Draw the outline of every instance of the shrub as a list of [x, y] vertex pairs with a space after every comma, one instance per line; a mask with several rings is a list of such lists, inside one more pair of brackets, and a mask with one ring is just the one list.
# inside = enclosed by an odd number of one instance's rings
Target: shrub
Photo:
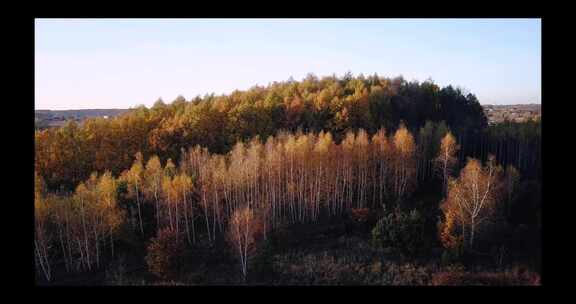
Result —
[[502, 272], [476, 272], [478, 273], [462, 271], [444, 271], [434, 274], [431, 281], [431, 285], [440, 286], [444, 286], [448, 285], [452, 286], [473, 285], [498, 286], [538, 285], [540, 285], [540, 275], [534, 272], [518, 268], [514, 268], [514, 269]]
[[278, 274], [276, 284], [301, 285], [428, 285], [432, 275], [435, 271], [434, 265], [419, 265], [412, 263], [401, 263], [376, 259], [369, 257], [356, 257], [349, 251], [333, 251], [320, 253], [310, 253], [306, 254], [301, 252], [290, 254], [277, 255], [274, 264], [276, 273]]
[[429, 282], [431, 276], [429, 267], [421, 266], [409, 263], [402, 264], [398, 264], [391, 262], [389, 262], [384, 265], [381, 278], [380, 285], [410, 286], [425, 285]]
[[392, 248], [399, 253], [407, 255], [412, 255], [423, 252], [427, 245], [425, 241], [423, 230], [424, 226], [424, 219], [416, 209], [409, 212], [404, 212], [397, 209], [387, 214], [381, 219], [376, 224], [372, 231], [372, 242], [375, 247]]
[[158, 232], [157, 236], [152, 239], [147, 250], [146, 262], [150, 272], [162, 279], [169, 280], [177, 278], [181, 273], [185, 265], [186, 259], [189, 254], [185, 242], [185, 237], [181, 236], [178, 236], [174, 230], [167, 229], [163, 229]]
[[368, 259], [361, 258], [355, 261], [352, 257], [346, 255], [342, 255], [342, 252], [330, 253], [325, 251], [320, 253], [310, 253], [306, 254], [301, 252], [276, 256], [274, 263], [275, 270], [278, 280], [275, 284], [302, 285], [364, 285], [368, 284], [375, 285], [379, 284], [381, 274], [379, 270], [379, 265], [374, 266], [374, 263]]

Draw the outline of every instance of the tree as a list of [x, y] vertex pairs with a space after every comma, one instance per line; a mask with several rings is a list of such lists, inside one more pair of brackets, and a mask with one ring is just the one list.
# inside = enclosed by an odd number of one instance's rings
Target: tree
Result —
[[445, 215], [456, 216], [460, 222], [462, 230], [462, 236], [466, 246], [472, 247], [474, 244], [476, 232], [478, 228], [494, 219], [498, 204], [501, 198], [501, 185], [503, 181], [501, 174], [501, 167], [496, 165], [494, 158], [491, 156], [484, 168], [478, 159], [469, 159], [466, 165], [462, 170], [458, 178], [449, 180], [447, 197], [441, 206], [441, 208]]
[[175, 226], [176, 220], [172, 213], [173, 206], [177, 200], [178, 192], [174, 189], [173, 184], [173, 179], [167, 175], [163, 175], [161, 186], [163, 198], [161, 208], [161, 213], [163, 216], [160, 221], [161, 223], [161, 227], [167, 223], [170, 229], [175, 230]]
[[372, 231], [372, 240], [374, 245], [378, 247], [389, 248], [393, 248], [394, 250], [406, 255], [412, 255], [423, 252], [425, 246], [424, 229], [424, 218], [416, 209], [406, 213], [398, 208], [393, 211], [385, 214], [383, 218], [378, 221]]
[[463, 244], [463, 236], [458, 230], [459, 226], [458, 225], [459, 222], [462, 223], [463, 219], [458, 217], [463, 215], [459, 214], [455, 209], [446, 209], [444, 215], [444, 221], [440, 222], [438, 229], [439, 235], [440, 240], [443, 247], [449, 250], [456, 250], [460, 249]]
[[145, 190], [144, 194], [145, 194], [147, 200], [154, 200], [155, 204], [155, 212], [157, 225], [156, 226], [158, 230], [160, 227], [160, 198], [161, 186], [163, 174], [163, 169], [158, 156], [155, 155], [150, 158], [146, 164], [145, 172], [146, 184]]
[[81, 182], [77, 188], [74, 195], [74, 199], [79, 215], [78, 219], [81, 223], [72, 226], [76, 228], [72, 231], [75, 233], [74, 237], [76, 240], [81, 258], [80, 261], [82, 265], [90, 271], [92, 264], [91, 256], [93, 251], [94, 251], [90, 233], [90, 220], [89, 216], [90, 214], [87, 209], [91, 207], [90, 201], [93, 199], [90, 189], [90, 183]]
[[392, 164], [394, 168], [393, 175], [394, 188], [393, 189], [397, 202], [399, 202], [410, 193], [415, 185], [416, 164], [415, 155], [416, 145], [413, 137], [404, 124], [401, 124], [399, 128], [395, 133], [392, 140], [394, 149]]
[[387, 197], [390, 186], [389, 183], [390, 173], [392, 168], [391, 164], [392, 156], [392, 146], [386, 134], [386, 129], [380, 128], [377, 133], [373, 135], [372, 140], [374, 158], [376, 161], [375, 165], [378, 171], [376, 175], [377, 177], [374, 182], [378, 192], [378, 203], [385, 209], [385, 201]]
[[247, 277], [247, 268], [249, 261], [253, 256], [256, 250], [256, 246], [261, 236], [262, 230], [262, 223], [260, 217], [259, 219], [252, 208], [244, 207], [233, 212], [229, 222], [228, 233], [228, 241], [237, 253], [240, 261], [242, 275], [245, 281]]
[[[187, 239], [189, 243], [191, 242], [190, 235], [190, 228], [192, 228], [193, 236], [193, 243], [196, 239], [195, 230], [193, 205], [189, 197], [193, 187], [192, 179], [188, 176], [184, 174], [180, 174], [175, 176], [172, 182], [173, 191], [175, 191], [176, 203], [176, 223], [180, 222], [179, 218], [183, 216], [185, 225]], [[183, 214], [179, 217], [179, 212], [178, 206], [181, 205], [181, 211]], [[177, 227], [176, 231], [178, 232], [178, 224], [175, 226]], [[189, 225], [189, 218], [191, 219], [191, 223]], [[209, 228], [207, 231], [209, 232]]]
[[181, 272], [189, 257], [189, 253], [183, 238], [178, 236], [176, 231], [171, 229], [160, 229], [157, 234], [157, 236], [153, 238], [147, 248], [147, 254], [145, 258], [149, 271], [155, 275], [163, 279], [176, 279]]
[[354, 157], [357, 177], [357, 181], [356, 182], [358, 195], [357, 200], [357, 204], [356, 208], [364, 208], [366, 204], [367, 198], [367, 192], [369, 172], [371, 163], [369, 163], [370, 147], [367, 133], [362, 129], [360, 129], [357, 134], [355, 141]]
[[129, 171], [126, 172], [125, 177], [129, 187], [129, 191], [128, 193], [129, 197], [135, 198], [137, 205], [139, 224], [141, 234], [144, 234], [143, 228], [141, 208], [141, 194], [143, 190], [144, 178], [144, 172], [143, 159], [142, 155], [139, 151], [135, 156], [135, 160]]
[[443, 181], [443, 191], [445, 194], [447, 190], [448, 180], [454, 167], [458, 161], [456, 154], [459, 148], [454, 137], [451, 132], [448, 132], [441, 141], [440, 148], [438, 152], [438, 156], [434, 160], [437, 171], [441, 176]]
[[[107, 172], [100, 177], [94, 172], [87, 181], [81, 182], [74, 193], [71, 205], [63, 205], [64, 208], [71, 208], [70, 212], [66, 212], [63, 218], [62, 214], [57, 215], [57, 221], [65, 220], [67, 228], [66, 237], [78, 246], [75, 248], [80, 256], [80, 265], [84, 269], [91, 270], [93, 266], [100, 267], [100, 262], [102, 255], [101, 247], [109, 237], [111, 246], [113, 253], [113, 237], [122, 223], [123, 215], [117, 204], [117, 184], [110, 172]], [[73, 253], [69, 251], [68, 258], [72, 259]], [[60, 237], [63, 246], [62, 232], [60, 230]]]
[[50, 264], [50, 253], [52, 238], [51, 240], [52, 235], [48, 231], [48, 225], [50, 214], [50, 210], [47, 201], [44, 197], [44, 185], [41, 177], [35, 174], [35, 198], [34, 205], [35, 227], [35, 236], [34, 245], [36, 262], [47, 280], [50, 281], [52, 277], [52, 272]]
[[108, 234], [110, 238], [111, 252], [114, 257], [114, 236], [118, 231], [123, 221], [124, 216], [118, 205], [118, 184], [116, 180], [108, 170], [100, 178], [97, 187], [96, 192], [98, 196], [98, 204], [99, 206], [101, 219], [99, 220], [101, 232], [103, 235]]

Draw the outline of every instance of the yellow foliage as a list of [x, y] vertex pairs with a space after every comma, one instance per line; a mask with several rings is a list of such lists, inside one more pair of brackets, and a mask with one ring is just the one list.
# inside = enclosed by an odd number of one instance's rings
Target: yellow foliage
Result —
[[447, 249], [454, 249], [459, 247], [462, 243], [463, 239], [461, 235], [457, 235], [456, 232], [457, 223], [456, 219], [456, 215], [453, 211], [449, 209], [445, 214], [445, 220], [441, 223], [439, 228], [440, 238], [442, 245]]

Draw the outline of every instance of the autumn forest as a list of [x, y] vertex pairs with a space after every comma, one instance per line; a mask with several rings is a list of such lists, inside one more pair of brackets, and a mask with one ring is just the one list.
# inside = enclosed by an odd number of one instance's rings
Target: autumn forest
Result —
[[541, 121], [505, 122], [489, 125], [476, 95], [454, 86], [440, 87], [431, 80], [420, 82], [379, 76], [347, 75], [319, 77], [311, 74], [299, 81], [291, 79], [228, 94], [198, 96], [188, 101], [182, 96], [168, 103], [160, 99], [151, 107], [139, 106], [110, 119], [96, 118], [35, 131], [35, 227], [34, 250], [37, 285], [541, 285]]

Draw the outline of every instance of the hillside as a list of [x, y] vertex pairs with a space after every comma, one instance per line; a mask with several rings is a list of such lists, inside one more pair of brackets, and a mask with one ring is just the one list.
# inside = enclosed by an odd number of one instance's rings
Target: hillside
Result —
[[489, 126], [486, 116], [476, 97], [450, 86], [440, 87], [430, 81], [422, 83], [379, 77], [326, 77], [321, 79], [311, 76], [299, 82], [288, 81], [221, 96], [209, 95], [188, 100], [180, 97], [168, 105], [159, 99], [151, 108], [141, 107], [108, 119], [79, 118], [60, 127], [35, 131], [35, 198], [37, 283], [44, 284], [216, 284], [331, 285], [354, 284], [387, 285], [447, 285], [451, 284], [528, 285], [539, 283], [540, 245], [541, 132], [539, 122], [506, 123]]

